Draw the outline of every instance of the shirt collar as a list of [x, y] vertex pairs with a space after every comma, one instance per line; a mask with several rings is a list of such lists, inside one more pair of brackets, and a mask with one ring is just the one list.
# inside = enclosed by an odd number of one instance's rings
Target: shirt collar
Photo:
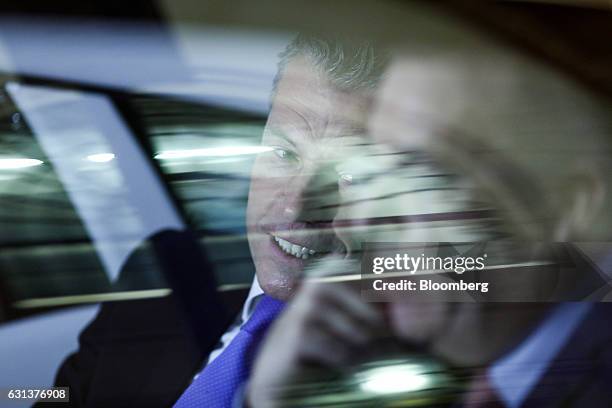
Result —
[[259, 284], [256, 276], [254, 276], [252, 284], [249, 293], [245, 302], [242, 310], [241, 317], [242, 322], [246, 322], [251, 316], [253, 312], [255, 306], [257, 302], [264, 293], [260, 285]]

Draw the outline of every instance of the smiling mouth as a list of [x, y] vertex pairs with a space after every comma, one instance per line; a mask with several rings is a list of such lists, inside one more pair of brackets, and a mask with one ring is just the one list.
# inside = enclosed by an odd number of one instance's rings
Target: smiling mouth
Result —
[[281, 238], [272, 235], [273, 239], [281, 250], [282, 250], [287, 254], [292, 256], [296, 258], [305, 260], [316, 255], [317, 251], [311, 249], [306, 247], [295, 244]]

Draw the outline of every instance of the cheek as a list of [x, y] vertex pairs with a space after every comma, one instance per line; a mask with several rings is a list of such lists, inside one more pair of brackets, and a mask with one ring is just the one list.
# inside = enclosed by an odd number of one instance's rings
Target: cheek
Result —
[[253, 177], [251, 181], [247, 207], [247, 222], [250, 224], [256, 223], [265, 218], [265, 223], [272, 223], [281, 221], [287, 217], [291, 218], [291, 215], [300, 209], [301, 202], [301, 198], [303, 191], [295, 183], [296, 177], [286, 177], [276, 174], [275, 176], [267, 177]]
[[247, 220], [250, 226], [254, 223], [260, 220], [279, 197], [279, 190], [278, 181], [273, 178], [257, 176], [253, 173], [249, 190], [247, 208]]
[[250, 227], [253, 222], [257, 220], [257, 215], [261, 213], [263, 208], [265, 207], [265, 202], [261, 201], [265, 199], [266, 195], [262, 194], [262, 190], [261, 181], [252, 178], [249, 189], [247, 206], [246, 210], [247, 214], [247, 220]]

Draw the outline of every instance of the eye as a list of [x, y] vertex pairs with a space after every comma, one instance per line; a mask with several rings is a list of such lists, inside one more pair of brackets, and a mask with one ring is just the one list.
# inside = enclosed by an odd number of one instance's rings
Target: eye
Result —
[[274, 154], [279, 158], [285, 161], [296, 162], [300, 161], [296, 153], [290, 150], [278, 147], [274, 147]]

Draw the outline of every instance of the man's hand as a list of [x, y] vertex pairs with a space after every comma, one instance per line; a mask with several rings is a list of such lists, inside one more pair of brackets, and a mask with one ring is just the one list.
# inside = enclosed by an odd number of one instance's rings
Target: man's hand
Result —
[[372, 341], [383, 321], [380, 311], [372, 305], [362, 301], [359, 292], [343, 284], [306, 282], [282, 315], [270, 330], [256, 361], [247, 391], [247, 397], [251, 406], [255, 408], [277, 406], [277, 400], [284, 387], [296, 380], [305, 367], [315, 365], [331, 368], [342, 368], [351, 362], [356, 353]]

